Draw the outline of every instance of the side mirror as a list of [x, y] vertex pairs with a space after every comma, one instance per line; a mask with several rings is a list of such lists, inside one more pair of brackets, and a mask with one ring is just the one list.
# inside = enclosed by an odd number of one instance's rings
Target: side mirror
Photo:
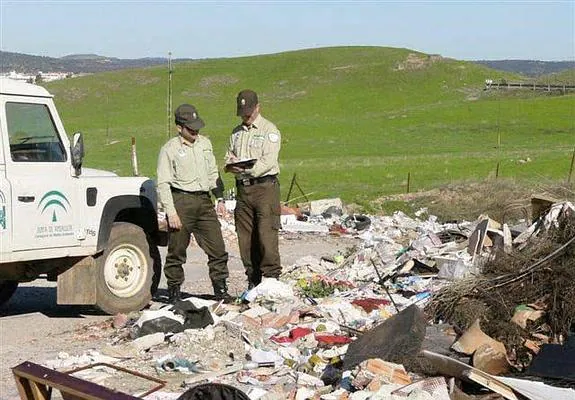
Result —
[[75, 171], [75, 175], [77, 176], [81, 175], [81, 170], [84, 154], [84, 146], [82, 134], [79, 132], [75, 132], [73, 138], [71, 149], [71, 162], [73, 167]]

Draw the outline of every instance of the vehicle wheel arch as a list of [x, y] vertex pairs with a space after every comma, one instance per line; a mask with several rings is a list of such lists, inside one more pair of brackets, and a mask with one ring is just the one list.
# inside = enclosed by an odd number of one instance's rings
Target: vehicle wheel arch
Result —
[[161, 269], [162, 267], [160, 254], [157, 245], [161, 245], [157, 218], [156, 209], [150, 200], [144, 196], [130, 195], [123, 195], [110, 198], [105, 205], [102, 213], [98, 236], [96, 259], [102, 256], [108, 245], [114, 224], [125, 223], [129, 223], [138, 226], [145, 232], [147, 241], [149, 246], [149, 255], [153, 263], [153, 269], [152, 282], [150, 290], [152, 295], [156, 293], [161, 277]]
[[143, 196], [131, 195], [124, 195], [111, 198], [105, 204], [101, 217], [99, 228], [97, 246], [97, 252], [103, 252], [109, 239], [113, 224], [116, 222], [129, 222], [141, 227], [149, 235], [151, 239], [155, 239], [158, 231], [158, 223], [156, 213], [156, 209], [149, 199]]

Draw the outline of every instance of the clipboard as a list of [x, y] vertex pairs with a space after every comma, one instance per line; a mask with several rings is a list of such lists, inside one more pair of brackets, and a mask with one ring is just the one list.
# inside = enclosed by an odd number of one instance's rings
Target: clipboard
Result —
[[226, 166], [231, 167], [237, 167], [245, 169], [249, 169], [253, 167], [257, 160], [258, 159], [245, 159], [232, 163], [226, 164]]

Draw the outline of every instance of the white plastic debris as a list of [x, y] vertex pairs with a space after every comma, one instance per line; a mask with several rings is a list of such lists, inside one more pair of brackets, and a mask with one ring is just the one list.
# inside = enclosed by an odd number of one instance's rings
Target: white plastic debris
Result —
[[289, 299], [294, 297], [294, 293], [292, 287], [288, 285], [273, 278], [264, 278], [260, 284], [248, 292], [245, 298], [248, 302], [253, 302], [256, 298], [261, 297], [272, 301], [282, 299]]
[[250, 399], [251, 400], [257, 400], [261, 398], [267, 394], [268, 392], [265, 390], [261, 388], [257, 387], [251, 387], [246, 393]]
[[242, 315], [252, 318], [256, 319], [259, 317], [269, 313], [270, 312], [267, 308], [256, 305], [257, 306], [251, 307], [249, 309], [243, 312]]
[[330, 228], [325, 224], [320, 224], [309, 222], [299, 221], [295, 215], [290, 214], [288, 215], [281, 215], [281, 227], [283, 231], [292, 232], [301, 232], [328, 233]]
[[558, 400], [575, 400], [575, 389], [554, 387], [541, 382], [527, 380], [521, 379], [497, 376], [496, 379], [501, 381], [531, 400], [545, 400], [549, 399]]
[[73, 367], [85, 366], [86, 365], [98, 363], [108, 363], [112, 364], [120, 361], [120, 359], [103, 355], [98, 352], [93, 350], [90, 350], [79, 356], [71, 356], [65, 352], [58, 353], [58, 358], [55, 360], [49, 360], [44, 363], [48, 368], [55, 369], [69, 369]]
[[347, 392], [345, 389], [341, 388], [330, 393], [319, 396], [321, 400], [340, 400]]
[[212, 300], [204, 299], [191, 296], [193, 297], [188, 297], [182, 300], [183, 301], [191, 302], [196, 308], [208, 307], [208, 308], [217, 303], [216, 301]]
[[274, 351], [268, 351], [257, 349], [252, 348], [250, 351], [250, 355], [251, 361], [258, 363], [275, 363], [277, 366], [283, 362], [283, 358]]
[[143, 324], [147, 321], [163, 317], [169, 318], [177, 321], [183, 325], [185, 320], [183, 316], [174, 314], [174, 312], [167, 308], [156, 310], [144, 310], [140, 318], [136, 321], [136, 325], [141, 328]]
[[341, 324], [348, 325], [353, 321], [365, 318], [360, 310], [348, 302], [340, 299], [326, 298], [318, 305], [320, 311], [334, 320]]
[[[362, 391], [364, 390], [356, 392], [350, 394], [349, 399], [350, 400], [371, 400], [375, 398], [373, 397], [374, 393], [369, 391]], [[377, 399], [381, 400], [381, 398]]]
[[435, 259], [439, 268], [438, 278], [449, 280], [457, 280], [479, 274], [479, 270], [472, 264], [470, 256], [465, 256], [467, 252], [462, 252], [446, 257], [436, 257]]
[[324, 384], [322, 380], [312, 375], [307, 374], [302, 372], [298, 372], [297, 375], [297, 381], [298, 385], [310, 387], [314, 387], [318, 388], [324, 386]]
[[162, 332], [157, 332], [152, 334], [143, 336], [135, 339], [131, 344], [136, 350], [141, 351], [147, 350], [155, 346], [163, 343], [166, 335]]
[[298, 388], [295, 396], [295, 400], [305, 400], [313, 398], [314, 394], [315, 394], [315, 390], [305, 387], [302, 387]]
[[335, 346], [329, 349], [323, 350], [318, 351], [316, 354], [322, 358], [325, 359], [331, 359], [335, 357], [346, 355], [349, 344], [347, 344], [337, 347]]
[[177, 393], [167, 392], [158, 391], [150, 394], [142, 398], [144, 400], [177, 400], [181, 395], [181, 393]]

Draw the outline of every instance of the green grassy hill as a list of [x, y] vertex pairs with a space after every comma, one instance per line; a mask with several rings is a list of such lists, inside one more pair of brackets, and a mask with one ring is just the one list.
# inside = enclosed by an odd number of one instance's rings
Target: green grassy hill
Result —
[[[218, 161], [222, 161], [230, 131], [239, 121], [235, 114], [235, 96], [240, 89], [252, 88], [259, 93], [263, 114], [280, 128], [283, 138], [281, 157], [283, 194], [284, 199], [294, 172], [302, 189], [313, 198], [339, 196], [348, 202], [364, 203], [382, 195], [405, 192], [409, 173], [411, 191], [426, 189], [448, 182], [494, 176], [498, 165], [499, 176], [528, 180], [554, 180], [566, 178], [575, 144], [575, 95], [524, 91], [483, 91], [485, 79], [516, 81], [517, 76], [471, 63], [427, 55], [404, 49], [373, 47], [337, 47], [240, 58], [206, 60], [177, 64], [173, 74], [173, 107], [187, 101], [196, 105], [207, 125], [203, 132], [212, 139]], [[160, 147], [167, 138], [166, 98], [168, 77], [167, 68], [155, 67], [98, 74], [45, 84], [54, 95], [68, 134], [78, 130], [84, 132], [87, 149], [86, 165], [115, 171], [122, 175], [130, 174], [130, 137], [136, 136], [140, 170], [143, 175], [155, 176], [156, 158]], [[232, 178], [226, 173], [225, 182], [231, 188]], [[170, 134], [176, 132], [170, 116]]]

